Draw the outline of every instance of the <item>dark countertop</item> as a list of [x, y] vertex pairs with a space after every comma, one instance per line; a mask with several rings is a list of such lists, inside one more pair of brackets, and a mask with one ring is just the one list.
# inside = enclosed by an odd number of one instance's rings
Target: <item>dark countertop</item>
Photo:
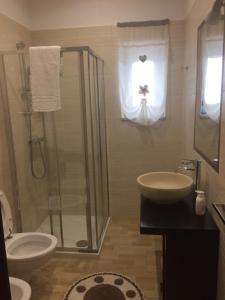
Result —
[[208, 231], [206, 232], [215, 231], [219, 231], [215, 223], [208, 210], [204, 216], [196, 216], [194, 211], [193, 202], [193, 198], [188, 198], [183, 200], [176, 204], [170, 205], [162, 205], [156, 204], [142, 196], [141, 197], [141, 211], [140, 230], [141, 234], [146, 234], [161, 235], [170, 233], [174, 232], [187, 231]]

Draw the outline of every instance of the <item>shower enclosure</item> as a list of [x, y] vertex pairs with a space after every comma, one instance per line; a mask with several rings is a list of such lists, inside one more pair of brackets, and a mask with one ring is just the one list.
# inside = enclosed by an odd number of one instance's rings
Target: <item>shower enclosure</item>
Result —
[[17, 226], [19, 231], [36, 231], [54, 234], [58, 239], [58, 250], [69, 251], [99, 252], [109, 218], [108, 178], [107, 169], [107, 154], [104, 95], [104, 61], [88, 47], [66, 47], [61, 49], [61, 72], [60, 76], [62, 109], [56, 112], [38, 113], [33, 113], [31, 107], [31, 96], [29, 76], [29, 55], [22, 50], [15, 52], [5, 52], [0, 54], [0, 82], [7, 134], [9, 144], [12, 179], [15, 187], [14, 193], [17, 206]]

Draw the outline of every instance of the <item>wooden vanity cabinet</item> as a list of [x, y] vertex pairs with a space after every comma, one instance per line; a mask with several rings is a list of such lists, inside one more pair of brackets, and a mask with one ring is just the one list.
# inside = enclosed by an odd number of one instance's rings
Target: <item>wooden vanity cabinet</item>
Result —
[[217, 280], [218, 249], [219, 247], [219, 231], [208, 210], [203, 217], [196, 216], [193, 209], [193, 203], [192, 199], [186, 199], [178, 204], [167, 206], [157, 205], [142, 196], [141, 201], [141, 217], [140, 230], [141, 234], [163, 235], [163, 275], [162, 296], [163, 300], [216, 300]]

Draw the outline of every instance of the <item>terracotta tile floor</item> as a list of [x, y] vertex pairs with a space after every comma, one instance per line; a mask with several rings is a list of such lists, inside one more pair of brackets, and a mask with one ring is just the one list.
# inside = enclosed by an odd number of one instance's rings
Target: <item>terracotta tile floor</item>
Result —
[[111, 222], [107, 232], [100, 256], [88, 255], [58, 255], [52, 258], [47, 265], [33, 273], [31, 281], [32, 291], [32, 300], [62, 300], [64, 294], [70, 285], [75, 281], [89, 274], [107, 271], [120, 273], [129, 277], [136, 282], [143, 291], [145, 295], [145, 300], [159, 300], [159, 293], [160, 255], [161, 241], [160, 237], [152, 236], [148, 235], [144, 236], [139, 234], [139, 229], [138, 224], [115, 222]]

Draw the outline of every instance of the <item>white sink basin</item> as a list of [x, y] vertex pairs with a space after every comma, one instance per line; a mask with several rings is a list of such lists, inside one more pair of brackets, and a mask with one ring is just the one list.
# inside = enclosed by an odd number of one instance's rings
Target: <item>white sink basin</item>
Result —
[[177, 202], [183, 199], [191, 193], [193, 189], [193, 181], [191, 177], [179, 173], [173, 172], [153, 172], [147, 173], [142, 175], [137, 178], [137, 181], [141, 194], [147, 198], [151, 199], [153, 202], [161, 204], [172, 204]]

